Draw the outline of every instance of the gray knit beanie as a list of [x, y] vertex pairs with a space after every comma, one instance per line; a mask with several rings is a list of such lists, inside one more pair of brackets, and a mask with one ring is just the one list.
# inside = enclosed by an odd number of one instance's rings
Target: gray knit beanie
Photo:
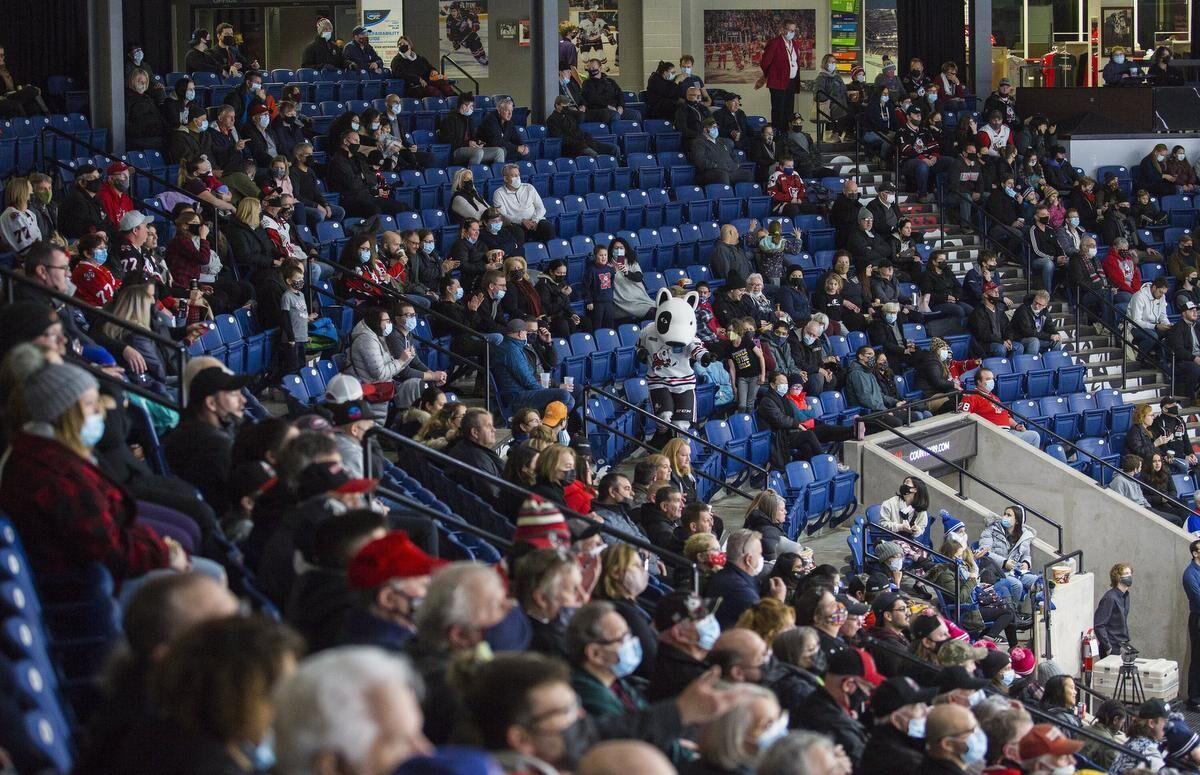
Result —
[[24, 398], [30, 421], [53, 422], [78, 401], [83, 394], [90, 389], [98, 389], [98, 381], [85, 370], [76, 366], [67, 364], [48, 364], [30, 376], [24, 383]]
[[899, 543], [891, 541], [883, 541], [875, 547], [875, 555], [879, 561], [884, 563], [893, 558], [902, 555], [903, 551]]

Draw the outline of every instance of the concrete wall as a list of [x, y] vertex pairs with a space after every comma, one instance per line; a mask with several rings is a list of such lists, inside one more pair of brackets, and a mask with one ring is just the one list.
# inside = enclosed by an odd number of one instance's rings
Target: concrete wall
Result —
[[[979, 453], [972, 469], [998, 488], [1018, 495], [1025, 502], [1060, 522], [1064, 530], [1064, 547], [1083, 550], [1083, 569], [1096, 574], [1095, 601], [1108, 589], [1108, 569], [1117, 562], [1131, 564], [1136, 580], [1131, 596], [1130, 629], [1135, 643], [1144, 656], [1171, 659], [1185, 667], [1188, 649], [1186, 626], [1188, 606], [1180, 578], [1190, 559], [1187, 533], [1098, 485], [1090, 478], [1045, 455], [1035, 455], [1008, 434], [982, 422], [978, 438]], [[971, 485], [967, 494], [994, 510], [1006, 505], [996, 495]]]

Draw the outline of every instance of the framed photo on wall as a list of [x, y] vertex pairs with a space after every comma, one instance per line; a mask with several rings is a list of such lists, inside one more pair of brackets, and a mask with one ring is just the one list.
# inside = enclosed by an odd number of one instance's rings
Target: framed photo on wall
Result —
[[530, 19], [520, 19], [518, 22], [518, 44], [521, 46], [531, 46], [531, 23]]
[[1108, 57], [1114, 46], [1120, 46], [1128, 50], [1132, 49], [1134, 45], [1134, 9], [1132, 3], [1119, 5], [1106, 5], [1101, 8], [1101, 37], [1100, 46], [1102, 55]]

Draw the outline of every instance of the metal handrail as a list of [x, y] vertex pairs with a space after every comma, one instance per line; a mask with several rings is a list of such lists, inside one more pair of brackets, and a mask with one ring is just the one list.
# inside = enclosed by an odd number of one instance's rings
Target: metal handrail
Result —
[[[526, 497], [541, 497], [528, 488], [481, 470], [446, 454], [386, 428], [377, 426], [365, 432], [362, 443], [364, 455], [364, 470], [370, 470], [373, 456], [371, 447], [367, 442], [375, 436], [382, 436], [443, 464], [448, 464], [458, 469], [466, 469], [472, 479], [479, 479], [504, 489], [518, 493]], [[699, 588], [699, 566], [682, 555], [657, 546], [640, 537], [609, 526], [563, 505], [555, 504], [567, 519], [578, 519], [595, 526], [597, 530], [657, 556], [665, 562], [674, 566], [692, 567], [695, 589]]]
[[1045, 652], [1042, 657], [1047, 660], [1053, 658], [1051, 642], [1051, 613], [1052, 609], [1050, 592], [1052, 588], [1049, 572], [1050, 568], [1076, 556], [1080, 559], [1077, 566], [1077, 571], [1082, 572], [1083, 560], [1083, 549], [1078, 549], [1069, 553], [1057, 557], [1044, 564], [1042, 572], [1042, 579], [1043, 583], [1042, 590], [1043, 598], [1042, 602], [1043, 618], [1045, 626]]
[[[659, 451], [643, 440], [635, 437], [595, 418], [587, 418], [586, 423], [593, 425], [607, 432], [627, 440], [655, 454]], [[731, 484], [700, 469], [694, 469], [693, 473], [704, 479], [715, 483], [748, 500], [753, 500], [755, 496], [751, 495], [735, 485]], [[585, 405], [585, 413], [589, 410]]]
[[[79, 309], [85, 316], [94, 317], [145, 337], [156, 344], [174, 351], [177, 360], [176, 365], [178, 375], [182, 375], [187, 358], [187, 347], [179, 342], [120, 318], [101, 308], [92, 306], [80, 300], [51, 289], [12, 269], [0, 265], [0, 275], [8, 280], [6, 296], [10, 305], [15, 299], [16, 284], [33, 288], [37, 294], [53, 299], [67, 306]], [[186, 402], [182, 382], [180, 388], [180, 402]], [[152, 393], [161, 402], [165, 402], [162, 397]]]
[[[1128, 747], [1096, 733], [1085, 727], [1076, 727], [1065, 723], [1060, 719], [1035, 706], [1026, 703], [1018, 698], [1009, 696], [990, 686], [986, 686], [982, 689], [985, 693], [1001, 696], [1019, 703], [1034, 717], [1041, 721], [1066, 729], [1070, 736], [1081, 736], [1142, 762], [1150, 761], [1146, 756]], [[939, 672], [943, 669], [885, 640], [860, 632], [860, 637], [866, 645], [878, 648], [904, 660], [934, 672]]]
[[[480, 87], [479, 81], [473, 77], [461, 66], [456, 62], [447, 54], [441, 57], [440, 63], [442, 75], [445, 76], [446, 67], [447, 63], [451, 65], [462, 74], [465, 78], [473, 83], [474, 87], [474, 93], [478, 96]], [[461, 94], [461, 90], [458, 90], [456, 85], [452, 86]]]
[[[1087, 456], [1104, 467], [1112, 470], [1115, 475], [1124, 475], [1119, 468], [1093, 454], [1083, 450], [1075, 444], [1037, 422], [1006, 406], [1002, 402], [990, 396], [977, 391], [971, 394], [979, 396], [996, 406], [1003, 408], [1028, 427], [1033, 427], [1045, 432], [1058, 441], [1068, 446], [1078, 454]], [[1181, 508], [1186, 512], [1192, 512], [1191, 508], [1148, 484], [1138, 481], [1139, 486], [1161, 497], [1165, 500]]]
[[[1114, 331], [1109, 333], [1118, 338], [1117, 346], [1121, 349], [1121, 376], [1123, 385], [1127, 374], [1127, 356], [1126, 343], [1133, 344], [1129, 332], [1133, 326], [1146, 333], [1152, 342], [1144, 348], [1147, 355], [1152, 355], [1156, 351], [1160, 350], [1170, 356], [1171, 362], [1170, 386], [1173, 394], [1175, 393], [1175, 383], [1177, 359], [1174, 352], [1167, 344], [1165, 339], [1156, 331], [1147, 331], [1130, 318], [1126, 312], [1118, 308], [1114, 302], [1104, 295], [1079, 283], [1075, 286], [1090, 298], [1097, 299], [1101, 304], [1120, 324], [1120, 332]], [[1079, 320], [1081, 304], [1077, 302], [1075, 312], [1075, 335], [1078, 342]], [[1107, 321], [1100, 321], [1107, 326]]]
[[[882, 533], [893, 541], [909, 545], [927, 555], [941, 560], [947, 564], [954, 564], [956, 569], [953, 593], [955, 604], [955, 622], [961, 622], [962, 606], [960, 597], [961, 593], [961, 578], [957, 571], [961, 561], [942, 554], [928, 547], [911, 537], [893, 531], [878, 524], [866, 523], [865, 527], [872, 532]], [[923, 577], [901, 569], [902, 574], [908, 575], [945, 593], [950, 595], [950, 590]], [[877, 556], [864, 549], [864, 556], [879, 561]]]
[[887, 416], [895, 417], [897, 412], [905, 412], [905, 425], [912, 425], [911, 412], [913, 408], [926, 405], [935, 400], [946, 398], [952, 398], [962, 392], [958, 390], [937, 394], [912, 400], [904, 399], [905, 405], [857, 416], [857, 421], [868, 422], [880, 417]]
[[764, 475], [768, 473], [767, 469], [741, 456], [720, 447], [688, 430], [684, 430], [627, 400], [596, 386], [586, 385], [583, 391], [595, 393], [636, 412], [644, 417], [709, 449], [719, 454], [724, 455]]
[[963, 481], [965, 477], [982, 486], [1011, 503], [1022, 507], [1027, 514], [1032, 514], [1045, 522], [1055, 529], [1057, 535], [1056, 552], [1061, 552], [1063, 543], [1063, 529], [1061, 525], [1043, 514], [1033, 509], [1014, 497], [976, 476], [957, 464], [948, 460], [940, 454], [925, 446], [895, 428], [888, 426], [884, 426], [884, 430], [911, 444], [943, 464], [952, 468], [958, 473], [958, 497], [966, 501], [967, 497], [963, 491]]
[[[822, 115], [827, 118], [832, 119], [831, 115], [820, 106], [822, 101], [818, 98], [823, 95], [829, 104], [838, 106], [851, 116], [848, 104], [839, 101], [831, 94], [822, 89], [818, 89], [814, 94], [814, 104], [817, 115], [818, 137], [821, 136]], [[900, 130], [871, 130], [888, 140], [894, 146], [893, 163], [894, 183], [899, 185], [900, 179], [899, 139]], [[855, 120], [855, 163], [856, 169], [854, 177], [857, 183], [862, 173], [857, 169], [861, 155], [861, 129]]]
[[448, 515], [413, 498], [381, 484], [377, 487], [375, 492], [403, 504], [406, 507], [418, 512], [436, 522], [446, 523], [452, 525], [457, 529], [468, 532], [505, 549], [511, 548], [513, 542], [463, 520], [453, 515]]

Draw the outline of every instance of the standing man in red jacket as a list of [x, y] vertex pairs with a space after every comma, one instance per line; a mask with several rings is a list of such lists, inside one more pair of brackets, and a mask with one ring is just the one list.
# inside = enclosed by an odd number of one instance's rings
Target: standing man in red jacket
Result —
[[755, 84], [755, 89], [759, 89], [766, 85], [770, 91], [771, 99], [771, 121], [780, 135], [787, 132], [789, 118], [794, 111], [794, 95], [797, 89], [800, 61], [800, 46], [797, 37], [797, 24], [792, 21], [786, 21], [782, 26], [780, 35], [767, 43], [761, 59], [761, 67], [763, 74]]

